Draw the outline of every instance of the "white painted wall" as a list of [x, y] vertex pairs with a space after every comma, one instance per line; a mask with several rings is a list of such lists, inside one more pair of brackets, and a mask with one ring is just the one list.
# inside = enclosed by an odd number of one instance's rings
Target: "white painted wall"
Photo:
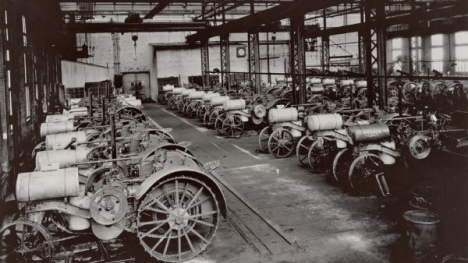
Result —
[[62, 84], [67, 88], [84, 87], [86, 82], [95, 82], [114, 79], [111, 76], [110, 69], [105, 67], [88, 64], [77, 62], [63, 60], [61, 61], [62, 77]]

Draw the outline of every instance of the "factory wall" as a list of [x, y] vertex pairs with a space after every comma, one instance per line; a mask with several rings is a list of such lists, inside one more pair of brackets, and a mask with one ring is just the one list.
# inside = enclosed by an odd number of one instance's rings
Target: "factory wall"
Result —
[[86, 82], [95, 82], [109, 80], [113, 78], [110, 68], [102, 66], [70, 61], [63, 60], [61, 61], [62, 79], [62, 83], [65, 88], [73, 88], [84, 87]]
[[60, 44], [59, 40], [61, 24], [59, 7], [56, 1], [50, 0], [42, 1], [40, 6], [26, 0], [8, 0], [0, 2], [0, 48], [2, 53], [0, 67], [0, 129], [1, 133], [0, 148], [0, 162], [1, 166], [0, 187], [0, 204], [8, 188], [17, 173], [29, 169], [25, 160], [28, 160], [33, 148], [39, 140], [39, 125], [44, 119], [47, 112], [53, 110], [57, 99], [57, 86], [61, 82], [60, 67]]

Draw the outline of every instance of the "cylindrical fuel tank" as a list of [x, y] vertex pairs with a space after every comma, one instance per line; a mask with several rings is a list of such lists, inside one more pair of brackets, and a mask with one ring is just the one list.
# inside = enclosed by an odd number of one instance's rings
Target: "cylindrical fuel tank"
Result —
[[72, 114], [58, 114], [54, 115], [50, 115], [46, 116], [46, 121], [44, 122], [48, 123], [61, 122], [73, 121], [74, 117]]
[[87, 116], [88, 114], [88, 108], [86, 107], [75, 107], [77, 108], [73, 108], [68, 111], [67, 110], [63, 110], [63, 114], [71, 114], [76, 117], [80, 117]]
[[190, 93], [195, 92], [195, 89], [186, 89], [184, 90], [183, 90], [181, 94], [183, 95], [181, 96], [188, 96]]
[[224, 101], [223, 106], [224, 110], [228, 111], [237, 110], [244, 110], [246, 106], [246, 101], [243, 99], [238, 99], [234, 100]]
[[205, 93], [206, 92], [200, 91], [196, 91], [189, 94], [189, 99], [202, 99], [202, 98]]
[[341, 129], [343, 125], [343, 120], [340, 114], [317, 114], [311, 115], [307, 117], [308, 128], [310, 132], [325, 130], [330, 130]]
[[205, 102], [210, 102], [213, 97], [216, 97], [221, 95], [218, 93], [207, 93], [202, 96], [202, 100]]
[[216, 97], [214, 97], [211, 99], [211, 103], [213, 106], [217, 106], [224, 105], [222, 104], [226, 101], [228, 101], [231, 99], [227, 96], [220, 96]]
[[341, 87], [346, 86], [352, 85], [354, 84], [354, 80], [346, 79], [340, 81], [340, 85]]
[[367, 86], [367, 81], [365, 80], [359, 80], [355, 82], [355, 86], [358, 88], [366, 88]]
[[141, 108], [142, 106], [141, 100], [139, 99], [128, 99], [124, 100], [123, 104], [126, 105], [130, 105], [137, 108]]
[[312, 94], [320, 94], [324, 93], [324, 87], [320, 85], [316, 85], [318, 86], [313, 86], [309, 87], [309, 91], [310, 90]]
[[369, 125], [357, 125], [348, 127], [348, 133], [354, 143], [366, 142], [370, 142], [384, 140], [390, 136], [390, 132], [389, 127], [385, 124], [373, 124]]
[[49, 164], [58, 164], [60, 168], [66, 168], [74, 164], [83, 162], [87, 161], [87, 155], [90, 150], [84, 147], [78, 147], [74, 150], [61, 150], [45, 151], [37, 152], [36, 157], [36, 170], [40, 171], [45, 168]]
[[46, 123], [42, 123], [40, 129], [40, 133], [41, 137], [44, 137], [51, 134], [57, 134], [62, 133], [73, 132], [74, 130], [74, 124], [71, 120], [66, 122]]
[[163, 91], [166, 92], [172, 91], [175, 87], [171, 85], [166, 85], [164, 86], [163, 87]]
[[309, 81], [309, 83], [313, 85], [316, 84], [321, 84], [322, 80], [318, 78], [311, 78]]
[[76, 131], [78, 132], [74, 132], [55, 134], [47, 135], [45, 141], [46, 150], [61, 150], [65, 148], [71, 142], [72, 138], [76, 138], [76, 143], [83, 143], [87, 141], [86, 134], [84, 131]]
[[289, 108], [285, 109], [270, 109], [268, 118], [270, 123], [288, 122], [292, 122], [297, 121], [299, 116], [298, 111], [296, 108]]
[[79, 177], [78, 168], [74, 167], [72, 168], [61, 169], [49, 171], [42, 171], [23, 173], [19, 173], [16, 183], [16, 195], [17, 201], [22, 202], [34, 201], [75, 196], [79, 196]]
[[183, 90], [185, 90], [185, 88], [175, 88], [172, 90], [174, 96], [175, 95], [181, 95]]
[[335, 80], [336, 79], [323, 79], [322, 82], [323, 85], [334, 85], [336, 83]]

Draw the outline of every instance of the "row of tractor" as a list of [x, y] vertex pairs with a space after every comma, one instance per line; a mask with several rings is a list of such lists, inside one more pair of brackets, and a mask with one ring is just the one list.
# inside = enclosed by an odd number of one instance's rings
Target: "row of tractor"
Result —
[[[199, 118], [202, 124], [217, 131], [219, 135], [239, 139], [245, 131], [258, 131], [258, 149], [277, 158], [285, 158], [295, 154], [300, 164], [317, 174], [328, 173], [344, 188], [359, 194], [381, 194], [385, 196], [392, 194], [386, 178], [392, 174], [390, 167], [400, 164], [407, 168], [412, 165], [418, 165], [418, 161], [428, 158], [430, 154], [447, 147], [453, 149], [463, 147], [467, 142], [467, 113], [457, 109], [466, 109], [468, 105], [467, 86], [460, 82], [432, 82], [424, 81], [417, 83], [409, 81], [405, 83], [394, 80], [387, 83], [388, 106], [384, 108], [375, 107], [367, 108], [367, 83], [363, 80], [310, 79], [306, 92], [308, 101], [304, 104], [293, 104], [290, 97], [292, 92], [289, 87], [274, 87], [266, 89], [263, 94], [244, 95], [213, 90], [201, 90], [165, 86], [160, 96], [166, 98], [159, 101], [170, 109], [177, 111], [188, 118]], [[442, 101], [451, 101], [449, 108]]]
[[123, 96], [95, 98], [91, 95], [60, 114], [49, 115], [41, 127], [41, 135], [44, 141], [34, 149], [35, 171], [17, 174], [15, 195], [19, 213], [1, 231], [2, 244], [0, 256], [3, 262], [33, 261], [38, 262], [106, 262], [126, 251], [117, 249], [115, 240], [131, 237], [137, 239], [143, 251], [160, 261], [171, 262], [185, 261], [199, 254], [209, 246], [216, 232], [222, 216], [226, 216], [226, 203], [221, 189], [210, 172], [221, 164], [217, 161], [201, 164], [188, 149], [190, 142], [176, 142], [169, 129], [158, 128], [141, 110], [141, 102], [130, 96]]

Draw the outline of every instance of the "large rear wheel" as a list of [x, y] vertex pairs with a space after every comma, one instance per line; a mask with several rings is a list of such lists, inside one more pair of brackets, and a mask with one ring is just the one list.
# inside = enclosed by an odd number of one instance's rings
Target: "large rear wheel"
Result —
[[170, 178], [158, 184], [150, 191], [139, 205], [137, 227], [138, 237], [143, 248], [153, 257], [166, 262], [178, 262], [187, 260], [196, 256], [202, 252], [211, 242], [215, 234], [219, 224], [219, 206], [215, 195], [205, 183], [197, 179], [183, 175]]

